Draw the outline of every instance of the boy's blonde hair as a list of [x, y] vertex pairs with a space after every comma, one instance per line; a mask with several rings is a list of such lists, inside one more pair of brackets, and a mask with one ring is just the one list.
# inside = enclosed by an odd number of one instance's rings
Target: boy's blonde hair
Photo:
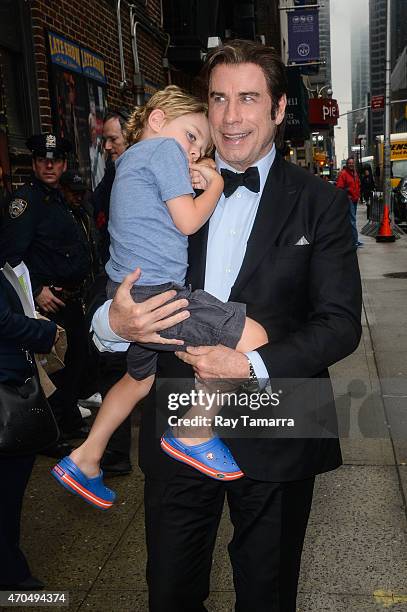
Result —
[[208, 105], [197, 98], [174, 85], [169, 85], [165, 89], [155, 92], [145, 105], [136, 107], [130, 116], [125, 128], [126, 138], [129, 146], [133, 145], [141, 140], [143, 131], [147, 124], [149, 116], [153, 110], [158, 109], [162, 110], [165, 114], [167, 120], [170, 121], [186, 114], [193, 113], [203, 113], [207, 117]]

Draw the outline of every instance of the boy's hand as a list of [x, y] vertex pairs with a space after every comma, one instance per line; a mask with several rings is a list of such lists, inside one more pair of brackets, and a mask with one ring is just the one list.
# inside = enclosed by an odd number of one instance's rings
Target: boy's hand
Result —
[[190, 173], [192, 185], [194, 189], [205, 190], [213, 183], [215, 182], [223, 187], [223, 179], [216, 169], [216, 165], [213, 159], [205, 158], [198, 162], [190, 162]]

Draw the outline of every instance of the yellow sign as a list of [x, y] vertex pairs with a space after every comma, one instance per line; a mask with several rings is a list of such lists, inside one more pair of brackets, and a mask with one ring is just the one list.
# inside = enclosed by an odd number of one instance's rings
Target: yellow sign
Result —
[[403, 141], [405, 142], [397, 142], [391, 143], [391, 160], [402, 159], [406, 159], [407, 157], [407, 141]]

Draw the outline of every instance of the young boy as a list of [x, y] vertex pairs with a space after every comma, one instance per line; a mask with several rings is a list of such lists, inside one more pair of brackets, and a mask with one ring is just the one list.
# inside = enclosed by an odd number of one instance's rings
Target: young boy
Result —
[[[68, 457], [55, 466], [52, 472], [61, 484], [97, 507], [107, 510], [113, 503], [116, 495], [103, 484], [99, 463], [111, 435], [138, 402], [148, 394], [154, 381], [158, 350], [180, 350], [180, 345], [225, 345], [243, 352], [254, 350], [268, 341], [263, 326], [245, 317], [245, 305], [231, 302], [224, 303], [202, 290], [192, 291], [184, 286], [187, 267], [188, 235], [195, 233], [210, 217], [223, 190], [223, 179], [211, 165], [197, 162], [211, 149], [206, 105], [172, 85], [164, 90], [154, 94], [144, 107], [139, 107], [132, 113], [127, 127], [129, 148], [116, 162], [116, 176], [111, 197], [109, 230], [111, 238], [110, 259], [105, 268], [109, 276], [107, 291], [111, 298], [125, 276], [137, 267], [142, 268], [142, 277], [132, 290], [133, 300], [140, 302], [169, 289], [177, 289], [176, 299], [187, 298], [190, 317], [161, 333], [169, 344], [131, 344], [127, 354], [128, 372], [107, 394], [87, 440]], [[216, 479], [232, 480], [243, 476], [227, 446], [212, 434], [210, 426], [194, 430], [193, 445], [189, 436], [177, 437], [170, 431], [163, 436], [161, 446], [166, 453]], [[190, 172], [199, 173], [204, 193], [194, 198]], [[202, 413], [202, 405], [188, 411], [187, 417]]]

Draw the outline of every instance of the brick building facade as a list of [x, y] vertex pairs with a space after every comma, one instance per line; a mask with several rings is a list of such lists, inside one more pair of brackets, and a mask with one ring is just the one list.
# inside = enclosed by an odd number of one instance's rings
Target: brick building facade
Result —
[[[29, 160], [24, 144], [26, 138], [31, 132], [63, 131], [59, 114], [62, 105], [65, 111], [70, 104], [74, 118], [77, 114], [76, 137], [81, 143], [82, 153], [71, 156], [70, 165], [79, 167], [86, 174], [90, 184], [91, 161], [85, 160], [87, 147], [91, 147], [90, 113], [94, 112], [97, 116], [95, 123], [97, 145], [101, 151], [101, 116], [107, 109], [130, 108], [167, 83], [168, 77], [162, 61], [169, 41], [162, 28], [161, 0], [134, 3], [131, 11], [129, 1], [124, 0], [120, 3], [120, 12], [123, 58], [121, 63], [116, 0], [61, 0], [57, 3], [46, 0], [32, 0], [28, 3], [21, 0], [6, 0], [0, 10], [7, 17], [0, 26], [0, 129], [2, 133], [0, 140], [0, 161], [7, 186], [18, 184], [26, 178]], [[72, 49], [85, 49], [89, 57], [101, 61], [105, 81], [94, 80], [76, 65], [63, 67], [63, 62], [54, 64], [57, 55], [50, 52], [50, 35], [57, 41], [63, 40]], [[60, 98], [76, 96], [75, 106]], [[73, 128], [67, 130], [65, 125], [65, 135], [73, 139]], [[86, 99], [86, 86], [95, 99]], [[131, 36], [131, 18], [135, 26]]]
[[209, 36], [226, 40], [230, 38], [259, 38], [278, 47], [279, 39], [278, 9], [271, 9], [265, 0], [121, 0], [0, 0], [0, 186], [9, 190], [25, 181], [30, 174], [31, 160], [24, 143], [30, 134], [53, 130], [72, 141], [74, 149], [68, 160], [69, 166], [82, 172], [90, 187], [94, 187], [103, 174], [104, 166], [102, 139], [103, 116], [107, 110], [126, 108], [142, 103], [156, 90], [171, 82], [188, 89], [195, 89], [194, 80], [206, 52]]

